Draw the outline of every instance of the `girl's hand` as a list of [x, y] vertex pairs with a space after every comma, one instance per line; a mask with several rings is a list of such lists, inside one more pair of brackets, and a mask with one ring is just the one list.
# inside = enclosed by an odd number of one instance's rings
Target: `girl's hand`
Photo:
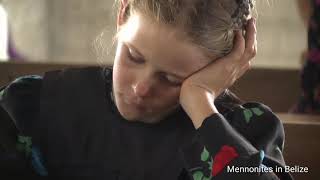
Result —
[[236, 32], [235, 40], [233, 50], [227, 55], [215, 61], [193, 74], [184, 81], [181, 87], [180, 96], [180, 103], [189, 116], [192, 120], [196, 128], [200, 127], [204, 119], [213, 113], [218, 113], [218, 112], [214, 105], [214, 99], [223, 91], [228, 88], [250, 68], [250, 60], [256, 55], [257, 49], [255, 20], [251, 18], [248, 22], [245, 38], [243, 37], [242, 32]]

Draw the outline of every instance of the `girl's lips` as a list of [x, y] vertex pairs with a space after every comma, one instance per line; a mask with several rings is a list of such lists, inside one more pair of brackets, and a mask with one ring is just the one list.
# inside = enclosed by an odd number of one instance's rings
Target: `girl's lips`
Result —
[[127, 96], [123, 96], [124, 98], [124, 100], [126, 104], [135, 106], [141, 109], [143, 109], [146, 107], [142, 104], [142, 100], [138, 99], [139, 98], [134, 98]]

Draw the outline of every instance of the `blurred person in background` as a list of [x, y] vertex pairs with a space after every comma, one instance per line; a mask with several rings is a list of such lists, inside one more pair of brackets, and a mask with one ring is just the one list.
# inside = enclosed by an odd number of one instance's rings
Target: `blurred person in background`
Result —
[[320, 0], [296, 0], [300, 15], [303, 19], [304, 23], [308, 29], [308, 50], [302, 53], [302, 62], [303, 66], [301, 72], [301, 87], [302, 91], [297, 104], [296, 104], [291, 111], [294, 113], [320, 114], [320, 28]]
[[15, 61], [20, 61], [25, 59], [18, 51], [14, 44], [13, 37], [12, 39], [12, 34], [9, 29], [8, 16], [2, 1], [0, 1], [0, 62], [2, 61], [6, 61], [10, 60]]
[[6, 61], [8, 58], [8, 53], [7, 55], [8, 47], [8, 31], [7, 24], [8, 26], [7, 14], [3, 6], [2, 7], [2, 3], [0, 0], [0, 61]]

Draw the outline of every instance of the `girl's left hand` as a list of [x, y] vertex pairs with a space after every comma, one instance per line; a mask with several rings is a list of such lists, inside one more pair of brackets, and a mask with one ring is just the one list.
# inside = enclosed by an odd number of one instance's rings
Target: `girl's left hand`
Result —
[[213, 113], [218, 113], [218, 112], [213, 103], [215, 98], [223, 91], [228, 88], [250, 68], [250, 61], [256, 54], [257, 51], [255, 19], [250, 19], [247, 24], [245, 37], [243, 37], [242, 32], [238, 31], [236, 34], [232, 51], [227, 55], [215, 61], [193, 74], [184, 81], [181, 87], [180, 94], [180, 103], [189, 116], [192, 120], [196, 128], [200, 127], [204, 119]]

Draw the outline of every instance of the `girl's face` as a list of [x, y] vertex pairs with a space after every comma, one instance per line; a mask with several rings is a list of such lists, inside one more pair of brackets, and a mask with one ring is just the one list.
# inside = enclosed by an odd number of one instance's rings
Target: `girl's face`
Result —
[[179, 104], [179, 99], [180, 87], [184, 79], [210, 62], [204, 55], [200, 49], [188, 42], [183, 40], [183, 38], [178, 38], [179, 32], [173, 28], [165, 25], [152, 22], [152, 20], [138, 13], [134, 13], [124, 24], [117, 24], [120, 28], [118, 35], [118, 41], [113, 70], [113, 93], [116, 105], [121, 115], [126, 119], [130, 121], [140, 121], [148, 123], [154, 123], [159, 121], [166, 115], [175, 109]]

